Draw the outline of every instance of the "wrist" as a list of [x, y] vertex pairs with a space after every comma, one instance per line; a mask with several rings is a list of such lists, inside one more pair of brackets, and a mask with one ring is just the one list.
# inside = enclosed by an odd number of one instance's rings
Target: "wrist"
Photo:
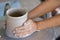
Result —
[[42, 30], [48, 28], [49, 28], [49, 22], [46, 20], [42, 20], [44, 21], [37, 22], [37, 30]]
[[35, 22], [36, 26], [36, 31], [38, 31], [39, 30], [38, 23], [39, 22]]
[[41, 30], [42, 28], [41, 27], [41, 23], [37, 22], [36, 21], [37, 26], [37, 30]]
[[44, 29], [44, 22], [42, 21], [40, 22], [36, 22], [37, 28], [37, 30], [41, 30]]

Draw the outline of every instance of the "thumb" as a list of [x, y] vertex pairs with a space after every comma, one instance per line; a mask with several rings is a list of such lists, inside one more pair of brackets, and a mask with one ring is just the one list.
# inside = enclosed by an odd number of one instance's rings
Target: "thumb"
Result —
[[33, 21], [30, 19], [28, 20], [24, 23], [24, 26], [29, 26]]

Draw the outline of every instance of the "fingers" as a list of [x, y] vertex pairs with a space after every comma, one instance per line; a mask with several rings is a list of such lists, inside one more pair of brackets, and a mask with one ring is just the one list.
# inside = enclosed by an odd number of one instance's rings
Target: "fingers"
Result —
[[23, 31], [21, 30], [25, 30], [21, 27], [18, 27], [13, 30], [13, 35], [17, 37], [18, 37], [23, 34], [21, 32]]
[[23, 29], [22, 30], [20, 29], [16, 30], [14, 30], [13, 33], [16, 34], [14, 33], [20, 34], [21, 33], [25, 33], [29, 32], [29, 30]]
[[30, 33], [30, 31], [26, 30], [21, 30], [17, 32], [17, 30], [13, 31], [13, 32], [16, 37], [22, 37]]
[[26, 26], [30, 25], [33, 21], [30, 19], [24, 23], [24, 26]]
[[24, 27], [18, 27], [14, 29], [13, 32], [14, 33], [18, 33], [24, 30]]

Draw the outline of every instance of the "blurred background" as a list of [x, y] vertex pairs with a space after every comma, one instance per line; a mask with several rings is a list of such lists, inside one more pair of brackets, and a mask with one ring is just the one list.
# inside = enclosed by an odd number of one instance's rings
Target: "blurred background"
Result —
[[[33, 8], [37, 6], [40, 2], [40, 0], [0, 0], [0, 16], [3, 16], [5, 11], [6, 11], [6, 5], [7, 3], [8, 5], [7, 4], [8, 8], [7, 9], [17, 7], [23, 8], [27, 8], [28, 11], [32, 10]], [[32, 4], [32, 2], [33, 2], [33, 3]]]

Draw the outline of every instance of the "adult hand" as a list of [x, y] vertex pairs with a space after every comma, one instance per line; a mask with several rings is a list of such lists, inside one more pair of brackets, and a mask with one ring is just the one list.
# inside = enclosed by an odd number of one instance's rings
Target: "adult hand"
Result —
[[13, 30], [13, 34], [18, 37], [25, 37], [29, 35], [30, 34], [31, 34], [37, 30], [37, 24], [33, 21], [30, 19], [26, 22], [25, 22], [23, 26], [18, 27]]

